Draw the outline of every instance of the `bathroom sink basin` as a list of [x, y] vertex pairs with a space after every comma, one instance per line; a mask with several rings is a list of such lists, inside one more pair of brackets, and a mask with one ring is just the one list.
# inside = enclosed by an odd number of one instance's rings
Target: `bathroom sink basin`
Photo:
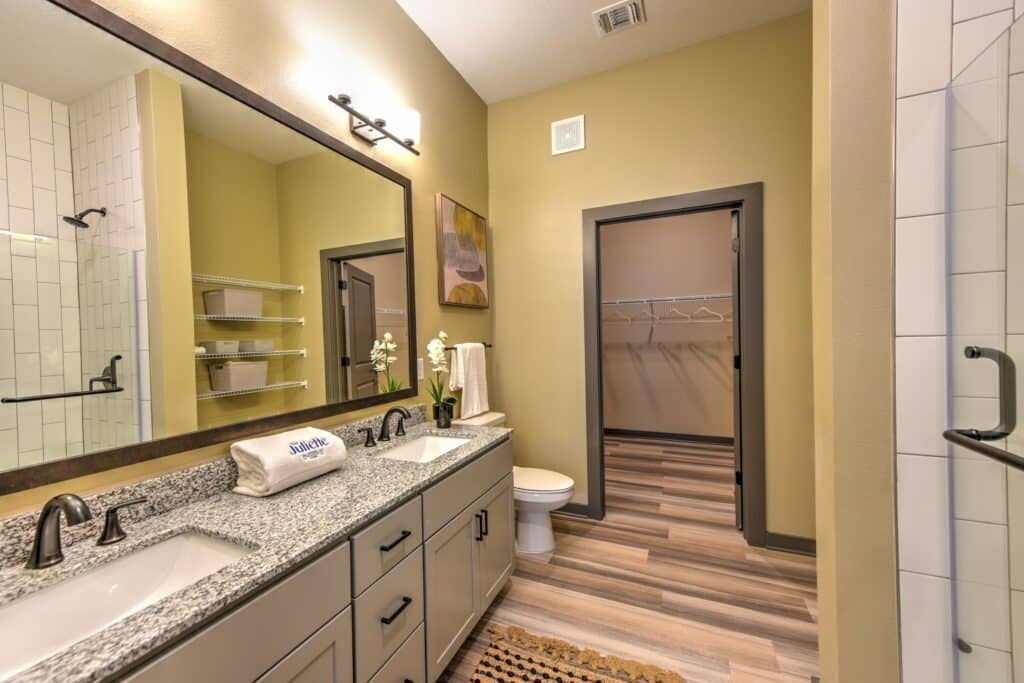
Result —
[[189, 533], [177, 535], [30, 594], [0, 609], [0, 681], [7, 678], [177, 591], [219, 570], [250, 552], [248, 548], [198, 533]]
[[383, 453], [380, 457], [395, 460], [419, 463], [428, 463], [468, 442], [470, 439], [464, 438], [427, 435], [398, 446]]

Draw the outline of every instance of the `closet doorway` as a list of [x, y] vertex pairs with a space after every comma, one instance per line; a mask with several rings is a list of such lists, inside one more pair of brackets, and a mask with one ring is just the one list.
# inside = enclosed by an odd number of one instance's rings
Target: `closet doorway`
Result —
[[584, 211], [584, 261], [587, 349], [588, 506], [574, 511], [603, 518], [606, 502], [617, 510], [641, 511], [719, 526], [735, 524], [751, 545], [765, 545], [761, 224], [761, 187], [760, 183]]

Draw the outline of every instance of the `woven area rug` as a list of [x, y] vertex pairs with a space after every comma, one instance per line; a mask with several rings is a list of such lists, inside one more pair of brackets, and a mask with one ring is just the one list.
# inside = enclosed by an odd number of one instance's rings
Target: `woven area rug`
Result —
[[471, 679], [475, 683], [575, 683], [579, 682], [594, 683], [630, 682], [649, 683], [685, 683], [685, 679], [679, 674], [639, 662], [601, 654], [591, 650], [579, 648], [561, 640], [531, 634], [519, 627], [502, 628], [490, 626], [490, 644]]

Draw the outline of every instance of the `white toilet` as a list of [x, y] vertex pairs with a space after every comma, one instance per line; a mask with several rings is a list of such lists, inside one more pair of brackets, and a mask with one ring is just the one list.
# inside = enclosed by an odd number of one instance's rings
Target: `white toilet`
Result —
[[[556, 547], [549, 513], [566, 505], [572, 497], [574, 490], [574, 481], [569, 477], [551, 470], [514, 466], [513, 471], [514, 497], [517, 513], [517, 550], [522, 553], [534, 554], [551, 552]], [[505, 426], [505, 414], [498, 412], [488, 412], [481, 415], [463, 420], [454, 420], [452, 425]]]

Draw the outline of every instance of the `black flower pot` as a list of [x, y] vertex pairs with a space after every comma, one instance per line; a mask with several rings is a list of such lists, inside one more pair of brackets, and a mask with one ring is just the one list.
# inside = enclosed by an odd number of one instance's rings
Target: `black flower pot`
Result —
[[453, 405], [449, 403], [443, 403], [433, 405], [434, 415], [436, 422], [436, 426], [441, 429], [446, 429], [451, 427], [454, 409]]

